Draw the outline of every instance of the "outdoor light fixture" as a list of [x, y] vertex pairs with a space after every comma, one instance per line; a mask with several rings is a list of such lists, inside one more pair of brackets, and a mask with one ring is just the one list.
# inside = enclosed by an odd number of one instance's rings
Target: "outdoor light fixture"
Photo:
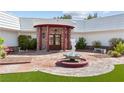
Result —
[[55, 34], [57, 33], [57, 29], [54, 30]]

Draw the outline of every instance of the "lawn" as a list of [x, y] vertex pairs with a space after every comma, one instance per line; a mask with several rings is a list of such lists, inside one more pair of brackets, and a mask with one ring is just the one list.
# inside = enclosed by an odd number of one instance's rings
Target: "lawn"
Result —
[[112, 71], [112, 72], [102, 75], [90, 77], [68, 77], [62, 76], [52, 75], [50, 74], [37, 71], [38, 72], [30, 72], [20, 73], [6, 74], [0, 75], [0, 79], [1, 83], [2, 81], [6, 82], [4, 81], [9, 82], [17, 82], [15, 81], [22, 82], [27, 82], [25, 81], [30, 82], [120, 82], [124, 81], [124, 64], [122, 65], [117, 65], [115, 66], [115, 70]]

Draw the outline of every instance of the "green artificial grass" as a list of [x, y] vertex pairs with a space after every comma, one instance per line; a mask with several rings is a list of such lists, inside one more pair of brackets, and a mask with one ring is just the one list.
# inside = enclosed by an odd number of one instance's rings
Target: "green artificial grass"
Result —
[[3, 82], [1, 81], [8, 82], [41, 82], [39, 81], [44, 82], [123, 82], [124, 80], [124, 64], [122, 65], [117, 65], [115, 66], [115, 70], [112, 71], [112, 72], [102, 75], [90, 77], [73, 77], [59, 76], [50, 74], [37, 71], [38, 72], [30, 72], [20, 73], [6, 74], [0, 75], [0, 81]]

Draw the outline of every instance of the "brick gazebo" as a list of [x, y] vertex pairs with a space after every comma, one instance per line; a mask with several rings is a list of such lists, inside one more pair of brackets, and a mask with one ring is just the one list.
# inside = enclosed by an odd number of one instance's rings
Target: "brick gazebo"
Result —
[[41, 50], [46, 49], [47, 51], [52, 50], [63, 50], [70, 49], [70, 39], [71, 31], [74, 27], [69, 25], [55, 24], [39, 24], [41, 25], [37, 25], [33, 26], [37, 29], [37, 50]]

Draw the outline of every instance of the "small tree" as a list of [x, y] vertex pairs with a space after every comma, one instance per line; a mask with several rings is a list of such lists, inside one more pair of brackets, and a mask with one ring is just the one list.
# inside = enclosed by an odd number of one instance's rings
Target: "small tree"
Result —
[[86, 46], [86, 39], [82, 37], [80, 38], [79, 38], [78, 42], [76, 44], [76, 49], [84, 49]]
[[58, 17], [54, 17], [54, 19], [72, 19], [72, 16], [70, 15], [65, 15]]
[[89, 20], [87, 19], [92, 19], [94, 17], [90, 14], [89, 14], [86, 19]]
[[94, 19], [92, 18], [97, 18], [98, 16], [98, 14], [96, 13], [92, 14], [94, 15], [89, 14], [85, 19], [85, 20]]

